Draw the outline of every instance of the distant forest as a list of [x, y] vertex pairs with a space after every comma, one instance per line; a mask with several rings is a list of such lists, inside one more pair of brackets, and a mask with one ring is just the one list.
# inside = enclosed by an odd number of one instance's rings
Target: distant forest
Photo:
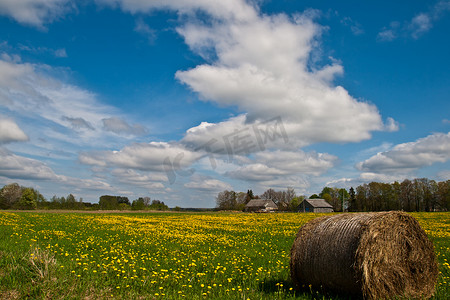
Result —
[[[324, 199], [333, 206], [334, 211], [338, 212], [345, 211], [355, 212], [360, 211], [387, 211], [392, 210], [415, 211], [446, 211], [450, 210], [450, 180], [439, 182], [425, 178], [418, 178], [413, 180], [406, 179], [401, 182], [387, 183], [373, 182], [357, 186], [355, 190], [352, 186], [349, 190], [342, 188], [328, 187], [324, 187], [319, 195], [313, 194], [308, 198], [320, 198]], [[291, 187], [284, 191], [276, 191], [272, 189], [266, 190], [262, 195], [254, 196], [252, 190], [248, 190], [247, 193], [242, 192], [226, 191], [220, 192], [216, 198], [216, 207], [221, 210], [242, 210], [249, 201], [256, 198], [267, 199], [273, 200], [278, 207], [278, 211], [297, 211], [300, 203], [307, 198], [305, 195], [298, 196]]]
[[[438, 182], [423, 177], [411, 180], [407, 179], [401, 182], [387, 183], [373, 182], [348, 189], [331, 187], [324, 187], [319, 195], [313, 194], [308, 198], [322, 198], [332, 205], [335, 212], [346, 211], [354, 212], [361, 211], [385, 211], [392, 210], [415, 211], [450, 211], [450, 180]], [[82, 198], [76, 199], [74, 195], [70, 194], [66, 197], [60, 197], [54, 196], [48, 200], [36, 189], [21, 186], [15, 182], [4, 186], [0, 191], [0, 209], [32, 210], [36, 209], [91, 210], [172, 210], [179, 211], [200, 209], [189, 209], [177, 207], [170, 209], [163, 201], [150, 199], [150, 197], [143, 197], [130, 201], [127, 197], [106, 195], [101, 196], [98, 203], [83, 202]], [[253, 191], [239, 192], [225, 190], [219, 193], [216, 198], [216, 210], [227, 210], [242, 211], [251, 199], [272, 199], [277, 205], [279, 211], [297, 211], [300, 204], [307, 197], [303, 195], [296, 195], [294, 188], [288, 188], [282, 192], [270, 188], [260, 195], [254, 195]]]
[[66, 197], [60, 197], [54, 196], [48, 201], [38, 190], [27, 187], [23, 187], [16, 183], [5, 185], [0, 191], [0, 209], [11, 209], [28, 210], [41, 209], [46, 210], [50, 209], [73, 210], [169, 210], [169, 208], [163, 201], [157, 200], [151, 200], [150, 197], [141, 197], [130, 202], [127, 197], [106, 195], [101, 196], [98, 203], [93, 203], [83, 202], [83, 198], [76, 199], [74, 195], [70, 194]]

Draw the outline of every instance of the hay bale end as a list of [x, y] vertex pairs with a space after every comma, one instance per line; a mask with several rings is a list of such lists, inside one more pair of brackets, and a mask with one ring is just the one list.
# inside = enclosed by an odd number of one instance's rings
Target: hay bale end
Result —
[[428, 298], [433, 295], [438, 275], [438, 268], [433, 245], [417, 221], [411, 216], [402, 212], [380, 212], [376, 213], [365, 213], [343, 214], [320, 217], [309, 222], [302, 226], [298, 232], [291, 250], [290, 268], [292, 281], [297, 288], [310, 285], [320, 288], [362, 296], [366, 299], [383, 299], [397, 296], [415, 298]]

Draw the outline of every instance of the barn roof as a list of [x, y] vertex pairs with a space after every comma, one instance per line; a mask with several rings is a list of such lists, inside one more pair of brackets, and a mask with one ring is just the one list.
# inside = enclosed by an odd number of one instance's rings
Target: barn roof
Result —
[[304, 201], [308, 202], [310, 205], [316, 208], [332, 208], [332, 204], [331, 206], [325, 199], [305, 199]]
[[270, 207], [277, 208], [277, 206], [272, 200], [258, 199], [252, 199], [254, 200], [250, 200], [246, 205], [246, 207]]

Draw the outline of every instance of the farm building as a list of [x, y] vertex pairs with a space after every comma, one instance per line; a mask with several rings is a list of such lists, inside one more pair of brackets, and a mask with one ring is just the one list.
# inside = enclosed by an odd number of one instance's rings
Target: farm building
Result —
[[333, 212], [333, 208], [326, 200], [322, 199], [305, 199], [298, 207], [297, 211], [300, 212], [307, 212], [324, 213]]
[[250, 212], [270, 212], [278, 210], [278, 208], [276, 204], [271, 200], [257, 199], [253, 199], [248, 202], [245, 207], [245, 211]]

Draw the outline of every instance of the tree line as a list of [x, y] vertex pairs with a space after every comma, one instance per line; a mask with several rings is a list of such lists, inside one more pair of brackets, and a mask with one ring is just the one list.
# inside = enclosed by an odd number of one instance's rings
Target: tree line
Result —
[[[401, 182], [396, 181], [392, 183], [371, 182], [357, 186], [355, 190], [352, 186], [347, 192], [346, 188], [324, 187], [320, 193], [311, 195], [309, 199], [320, 198], [324, 199], [333, 206], [333, 210], [337, 212], [347, 211], [356, 212], [397, 210], [410, 211], [450, 211], [450, 180], [438, 182], [424, 178], [417, 178], [412, 180], [406, 179]], [[278, 207], [278, 211], [297, 211], [300, 204], [307, 197], [303, 195], [298, 196], [291, 187], [284, 191], [276, 191], [273, 189], [269, 189], [259, 196], [253, 194], [253, 190], [248, 190], [247, 193], [231, 191], [226, 190], [219, 193], [216, 199], [216, 209], [221, 210], [244, 210], [246, 204], [252, 199], [264, 199], [273, 200]]]
[[169, 210], [169, 208], [163, 201], [157, 200], [153, 200], [149, 197], [140, 197], [130, 202], [128, 197], [107, 195], [100, 196], [98, 203], [93, 203], [83, 202], [82, 198], [77, 199], [72, 193], [65, 197], [61, 197], [53, 196], [49, 201], [37, 190], [33, 188], [21, 186], [15, 182], [4, 186], [0, 191], [0, 209], [9, 209], [30, 210], [41, 209], [45, 210], [52, 209], [75, 210]]
[[[416, 211], [450, 211], [450, 180], [438, 182], [424, 178], [417, 178], [412, 180], [406, 179], [401, 182], [388, 183], [374, 182], [358, 185], [355, 190], [352, 186], [349, 190], [333, 187], [324, 187], [319, 195], [313, 194], [308, 198], [323, 198], [333, 206], [334, 211], [382, 211], [393, 210]], [[70, 194], [66, 197], [60, 197], [54, 196], [48, 201], [37, 189], [21, 186], [15, 182], [4, 186], [0, 191], [0, 209], [19, 209], [23, 210], [44, 209], [89, 210], [169, 210], [169, 208], [163, 201], [150, 199], [150, 197], [143, 197], [130, 201], [127, 197], [107, 195], [100, 196], [98, 203], [84, 203], [82, 198], [77, 199], [74, 195]], [[270, 199], [276, 203], [279, 211], [297, 211], [299, 204], [308, 197], [301, 195], [297, 195], [293, 188], [288, 188], [283, 191], [277, 191], [271, 188], [260, 195], [255, 195], [251, 189], [246, 192], [238, 192], [225, 190], [219, 193], [216, 198], [216, 210], [243, 210], [248, 202], [253, 199]], [[177, 207], [173, 210], [182, 210]]]
[[220, 192], [216, 198], [216, 210], [234, 210], [243, 211], [246, 205], [250, 200], [255, 199], [262, 199], [273, 200], [278, 207], [278, 211], [295, 211], [298, 206], [306, 197], [304, 196], [297, 196], [293, 188], [288, 188], [284, 191], [276, 191], [270, 188], [260, 195], [254, 195], [253, 190], [247, 190], [247, 193], [241, 192], [229, 191], [227, 190]]

